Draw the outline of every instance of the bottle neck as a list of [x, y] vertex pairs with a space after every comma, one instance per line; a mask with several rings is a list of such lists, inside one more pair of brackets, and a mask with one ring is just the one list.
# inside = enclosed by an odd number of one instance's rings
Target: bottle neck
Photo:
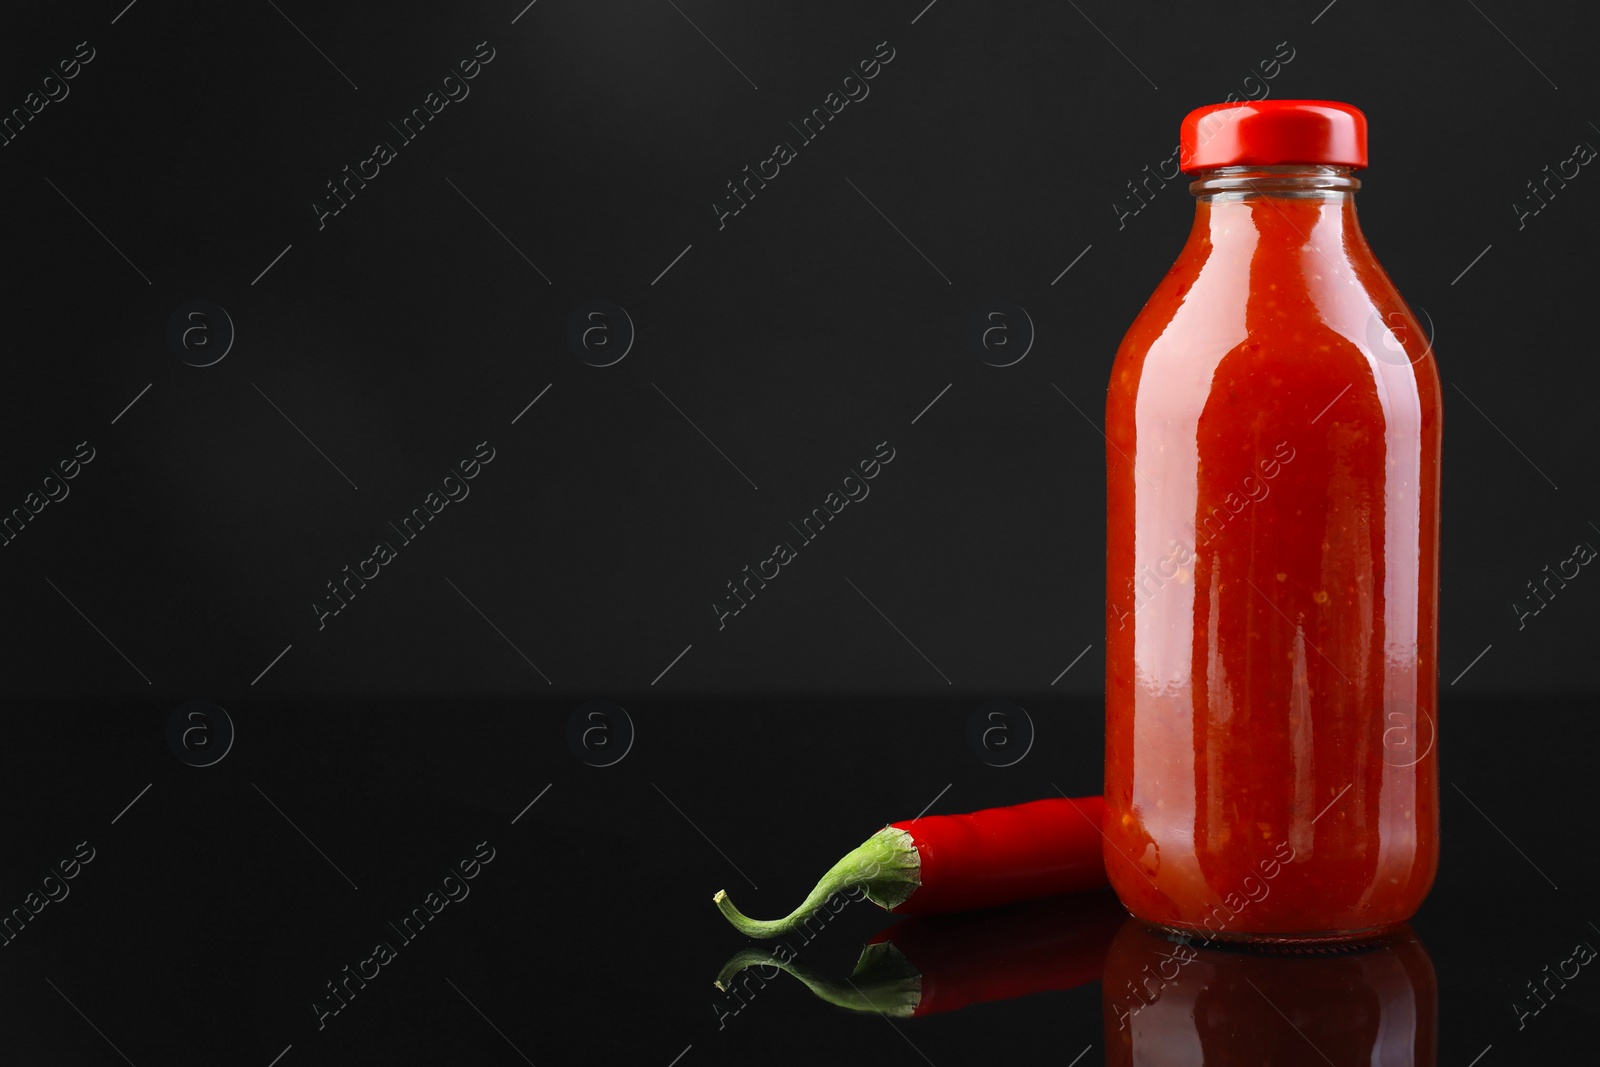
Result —
[[1296, 200], [1316, 200], [1338, 202], [1353, 202], [1353, 195], [1362, 185], [1349, 166], [1296, 164], [1264, 166], [1227, 166], [1197, 171], [1189, 190], [1199, 201], [1207, 203], [1224, 203], [1264, 198]]
[[1206, 247], [1206, 257], [1222, 252], [1229, 260], [1252, 259], [1260, 251], [1279, 248], [1285, 256], [1298, 256], [1303, 248], [1315, 254], [1309, 265], [1330, 268], [1334, 274], [1349, 276], [1356, 261], [1371, 258], [1356, 215], [1354, 194], [1360, 185], [1349, 166], [1282, 165], [1278, 166], [1228, 166], [1198, 171], [1190, 188], [1197, 201], [1190, 241]]
[[1260, 291], [1260, 300], [1249, 302], [1260, 314], [1277, 314], [1301, 297], [1318, 306], [1332, 299], [1330, 291], [1373, 285], [1383, 274], [1362, 233], [1356, 213], [1354, 194], [1360, 184], [1348, 166], [1231, 166], [1198, 171], [1190, 188], [1196, 199], [1196, 212], [1184, 255], [1195, 263], [1197, 274], [1228, 290], [1237, 286]]

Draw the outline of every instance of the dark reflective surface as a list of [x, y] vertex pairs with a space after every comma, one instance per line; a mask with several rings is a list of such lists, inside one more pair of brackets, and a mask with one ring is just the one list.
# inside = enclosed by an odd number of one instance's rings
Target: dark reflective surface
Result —
[[[506, 1039], [535, 1063], [615, 1064], [695, 1064], [858, 1062], [889, 1064], [1101, 1064], [1108, 1052], [1100, 956], [1122, 919], [1109, 900], [1047, 903], [992, 915], [909, 921], [854, 902], [789, 946], [792, 966], [845, 991], [869, 942], [870, 979], [919, 978], [909, 1019], [835, 1008], [790, 976], [751, 967], [737, 997], [712, 985], [731, 956], [758, 947], [731, 930], [710, 902], [716, 888], [737, 887], [752, 910], [790, 908], [826, 867], [878, 825], [922, 810], [961, 811], [1099, 785], [1100, 724], [1097, 702], [1008, 693], [1038, 726], [1032, 752], [1006, 769], [986, 765], [967, 744], [967, 720], [982, 701], [874, 698], [778, 701], [615, 698], [634, 724], [634, 744], [623, 760], [598, 768], [567, 746], [568, 720], [590, 698], [510, 703], [313, 702], [261, 697], [227, 701], [233, 744], [222, 760], [198, 767], [168, 747], [170, 714], [196, 695], [172, 693], [110, 708], [14, 704], [0, 802], [6, 816], [0, 882], [4, 910], [38, 908], [0, 950], [0, 989], [12, 1055], [24, 1063], [121, 1064], [103, 1034], [135, 1064], [267, 1063], [293, 1045], [278, 1067], [359, 1062], [523, 1063]], [[1434, 1001], [1418, 947], [1331, 961], [1199, 959], [1132, 1020], [1138, 1050], [1186, 1039], [1216, 1057], [1292, 1051], [1298, 1038], [1268, 1006], [1244, 998], [1252, 982], [1334, 1057], [1403, 1018], [1395, 1006], [1411, 995], [1417, 1036], [1435, 1019], [1439, 1065], [1570, 1062], [1589, 1048], [1600, 988], [1576, 946], [1600, 944], [1589, 903], [1598, 880], [1586, 812], [1600, 727], [1591, 701], [1446, 700], [1441, 878], [1412, 925], [1433, 963]], [[1109, 966], [1131, 979], [1153, 945], [1122, 933]], [[1517, 749], [1503, 744], [1510, 720], [1536, 725]], [[495, 857], [464, 877], [482, 842]], [[1541, 790], [1522, 789], [1516, 775], [1538, 773]], [[1227, 1043], [1240, 1033], [1257, 1035], [1240, 1053]], [[1185, 1004], [1206, 1008], [1201, 1029]]]
[[875, 1012], [895, 1018], [923, 1017], [985, 1003], [1073, 989], [1100, 980], [1108, 946], [1127, 913], [1113, 894], [1106, 891], [1039, 900], [979, 912], [917, 917], [892, 924], [871, 939], [849, 975], [826, 976], [796, 959], [798, 952], [785, 940], [745, 948], [729, 959], [718, 976], [717, 988], [740, 1003], [780, 971], [794, 976], [822, 1001], [854, 1011]]
[[1409, 928], [1399, 930], [1381, 944], [1343, 950], [1272, 954], [1221, 949], [1159, 933], [1130, 918], [1113, 943], [1102, 980], [1107, 1064], [1203, 1064], [1207, 1067], [1259, 1067], [1325, 1061], [1335, 1067], [1435, 1067], [1439, 999], [1434, 969], [1427, 951]]

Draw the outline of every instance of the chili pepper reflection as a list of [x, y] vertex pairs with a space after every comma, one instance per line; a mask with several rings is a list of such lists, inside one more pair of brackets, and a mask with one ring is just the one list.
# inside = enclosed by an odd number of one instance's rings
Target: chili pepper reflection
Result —
[[1103, 997], [1108, 1065], [1202, 1064], [1206, 1067], [1272, 1067], [1283, 1064], [1330, 1064], [1334, 1067], [1434, 1067], [1437, 1038], [1437, 987], [1428, 952], [1407, 926], [1374, 948], [1269, 955], [1211, 947], [1159, 933], [1130, 918], [1116, 937], [1106, 958]]
[[1100, 978], [1108, 947], [1127, 913], [1112, 894], [1101, 892], [1052, 898], [987, 911], [915, 918], [890, 926], [865, 946], [852, 975], [840, 980], [826, 979], [795, 959], [785, 946], [748, 948], [731, 957], [718, 976], [717, 988], [737, 995], [750, 992], [782, 970], [803, 983], [822, 1000], [851, 1010], [880, 1012], [893, 1017], [920, 1017], [988, 1001], [1011, 999], [1045, 991], [1070, 989]]

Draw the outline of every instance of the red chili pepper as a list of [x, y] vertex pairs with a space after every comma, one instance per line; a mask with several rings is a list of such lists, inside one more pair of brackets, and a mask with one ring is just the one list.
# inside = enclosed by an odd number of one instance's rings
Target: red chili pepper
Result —
[[1063, 797], [951, 816], [927, 816], [886, 826], [841, 860], [821, 880], [802, 905], [786, 918], [774, 921], [749, 920], [736, 909], [723, 890], [713, 900], [733, 925], [748, 936], [760, 938], [781, 937], [806, 920], [834, 894], [858, 888], [877, 905], [906, 915], [969, 910], [1100, 887], [1107, 883], [1102, 854], [1103, 798], [1096, 796], [1072, 799]]
[[[1128, 914], [1112, 893], [1099, 892], [1047, 899], [971, 914], [916, 917], [888, 928], [867, 944], [848, 980], [826, 980], [794, 959], [795, 952], [786, 945], [746, 948], [729, 960], [718, 977], [717, 988], [739, 997], [752, 983], [766, 984], [760, 969], [775, 968], [791, 974], [827, 1003], [858, 1011], [874, 1011], [900, 1018], [921, 1017], [987, 1002], [1079, 987], [1100, 978], [1108, 949]], [[740, 974], [749, 967], [758, 969], [751, 975]]]

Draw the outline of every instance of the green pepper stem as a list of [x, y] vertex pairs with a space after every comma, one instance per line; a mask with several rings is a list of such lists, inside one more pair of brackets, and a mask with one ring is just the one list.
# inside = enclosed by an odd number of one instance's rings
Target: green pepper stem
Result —
[[867, 898], [889, 911], [903, 902], [920, 886], [920, 858], [909, 834], [893, 827], [885, 827], [844, 857], [827, 872], [799, 907], [783, 919], [767, 921], [749, 919], [735, 907], [725, 891], [718, 891], [712, 899], [722, 913], [741, 933], [750, 937], [764, 939], [784, 936], [801, 925], [814, 914], [835, 894], [859, 887]]

